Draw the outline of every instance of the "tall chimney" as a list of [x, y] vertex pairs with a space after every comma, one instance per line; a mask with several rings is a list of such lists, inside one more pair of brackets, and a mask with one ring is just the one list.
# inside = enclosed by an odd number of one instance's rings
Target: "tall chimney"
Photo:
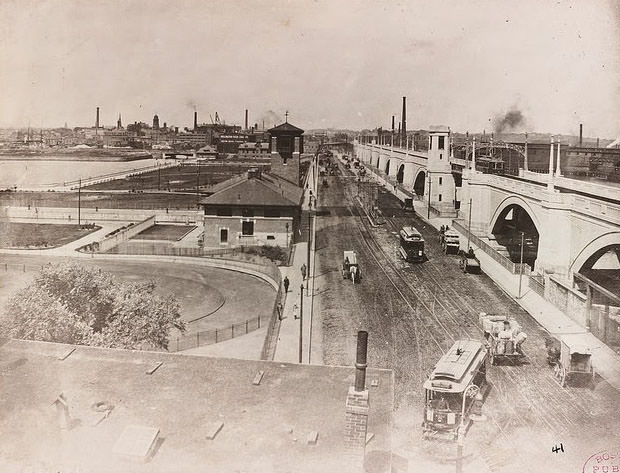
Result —
[[248, 109], [245, 109], [245, 130], [249, 129], [248, 128]]
[[367, 349], [368, 331], [358, 331], [357, 340], [356, 367], [355, 386], [355, 390], [359, 392], [365, 390], [365, 383], [367, 363]]
[[99, 112], [100, 110], [98, 106], [96, 109], [96, 118], [95, 127], [98, 128], [99, 128], [99, 122], [100, 124], [99, 117]]
[[367, 342], [368, 333], [365, 331], [359, 331], [357, 341], [357, 351], [356, 366], [355, 385], [349, 387], [345, 407], [345, 415], [344, 438], [345, 444], [346, 472], [360, 472], [365, 471], [363, 467], [364, 463], [369, 411], [369, 392], [365, 387], [365, 382]]
[[581, 147], [583, 144], [583, 124], [580, 124], [579, 127], [579, 146]]
[[401, 141], [404, 141], [407, 134], [406, 129], [406, 97], [403, 97], [402, 113], [402, 117], [401, 121], [402, 125], [401, 133], [402, 133], [401, 137]]
[[197, 111], [194, 111], [194, 130], [198, 129], [197, 128]]
[[396, 116], [392, 115], [392, 123], [391, 127], [392, 133], [393, 135], [395, 131], [395, 117]]

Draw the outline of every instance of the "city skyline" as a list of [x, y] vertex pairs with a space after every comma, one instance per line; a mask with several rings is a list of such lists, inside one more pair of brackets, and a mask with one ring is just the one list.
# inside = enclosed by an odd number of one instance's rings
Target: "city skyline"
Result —
[[578, 134], [579, 123], [583, 123], [585, 135], [611, 139], [620, 135], [620, 119], [615, 112], [620, 106], [620, 62], [619, 7], [607, 0], [586, 3], [480, 2], [428, 4], [424, 2], [373, 3], [297, 2], [286, 4], [270, 1], [258, 5], [230, 2], [168, 4], [163, 2], [146, 3], [30, 1], [30, 9], [15, 1], [3, 2], [0, 8], [6, 27], [0, 41], [1, 54], [0, 127], [93, 126], [95, 105], [101, 107], [101, 124], [114, 125], [121, 112], [124, 124], [150, 120], [157, 112], [163, 124], [192, 127], [193, 111], [198, 110], [200, 122], [209, 123], [216, 111], [227, 123], [243, 125], [245, 108], [250, 111], [249, 123], [269, 126], [283, 120], [288, 109], [291, 121], [305, 128], [389, 128], [392, 114], [399, 120], [401, 96], [408, 97], [408, 130], [441, 123], [460, 131], [491, 131], [498, 118], [517, 110], [523, 117], [514, 130]]

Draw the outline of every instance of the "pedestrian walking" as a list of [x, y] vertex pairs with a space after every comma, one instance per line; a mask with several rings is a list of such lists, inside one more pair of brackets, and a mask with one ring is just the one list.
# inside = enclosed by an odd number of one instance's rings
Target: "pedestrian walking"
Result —
[[305, 263], [303, 263], [300, 270], [301, 270], [302, 278], [304, 280], [306, 279], [307, 269], [307, 267]]
[[289, 292], [288, 291], [289, 286], [290, 282], [287, 276], [286, 275], [283, 281], [284, 289], [285, 289], [285, 293]]

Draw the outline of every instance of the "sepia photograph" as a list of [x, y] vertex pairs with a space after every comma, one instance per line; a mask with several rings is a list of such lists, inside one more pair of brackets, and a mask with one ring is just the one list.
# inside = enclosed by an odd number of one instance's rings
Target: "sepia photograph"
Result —
[[620, 473], [620, 2], [609, 0], [0, 0], [0, 473]]

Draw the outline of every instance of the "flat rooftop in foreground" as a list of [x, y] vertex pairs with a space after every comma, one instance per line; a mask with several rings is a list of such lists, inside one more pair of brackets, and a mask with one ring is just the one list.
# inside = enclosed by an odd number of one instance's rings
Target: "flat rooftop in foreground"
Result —
[[[174, 354], [97, 348], [29, 341], [1, 340], [0, 348], [0, 471], [60, 471], [64, 473], [113, 472], [335, 472], [344, 470], [344, 427], [346, 394], [354, 379], [354, 368], [289, 364], [263, 361], [252, 361]], [[370, 405], [368, 432], [375, 435], [367, 446], [367, 451], [389, 452], [393, 404], [393, 376], [390, 370], [369, 369], [367, 375]], [[61, 393], [69, 406], [71, 429], [62, 430], [55, 401]], [[146, 461], [120, 453], [135, 449], [146, 452], [158, 429], [159, 434]], [[307, 437], [313, 431], [319, 432], [316, 445], [308, 444]], [[259, 385], [252, 384], [259, 370], [265, 372]], [[371, 387], [372, 380], [378, 380], [378, 387]], [[221, 422], [222, 428], [209, 440]]]

